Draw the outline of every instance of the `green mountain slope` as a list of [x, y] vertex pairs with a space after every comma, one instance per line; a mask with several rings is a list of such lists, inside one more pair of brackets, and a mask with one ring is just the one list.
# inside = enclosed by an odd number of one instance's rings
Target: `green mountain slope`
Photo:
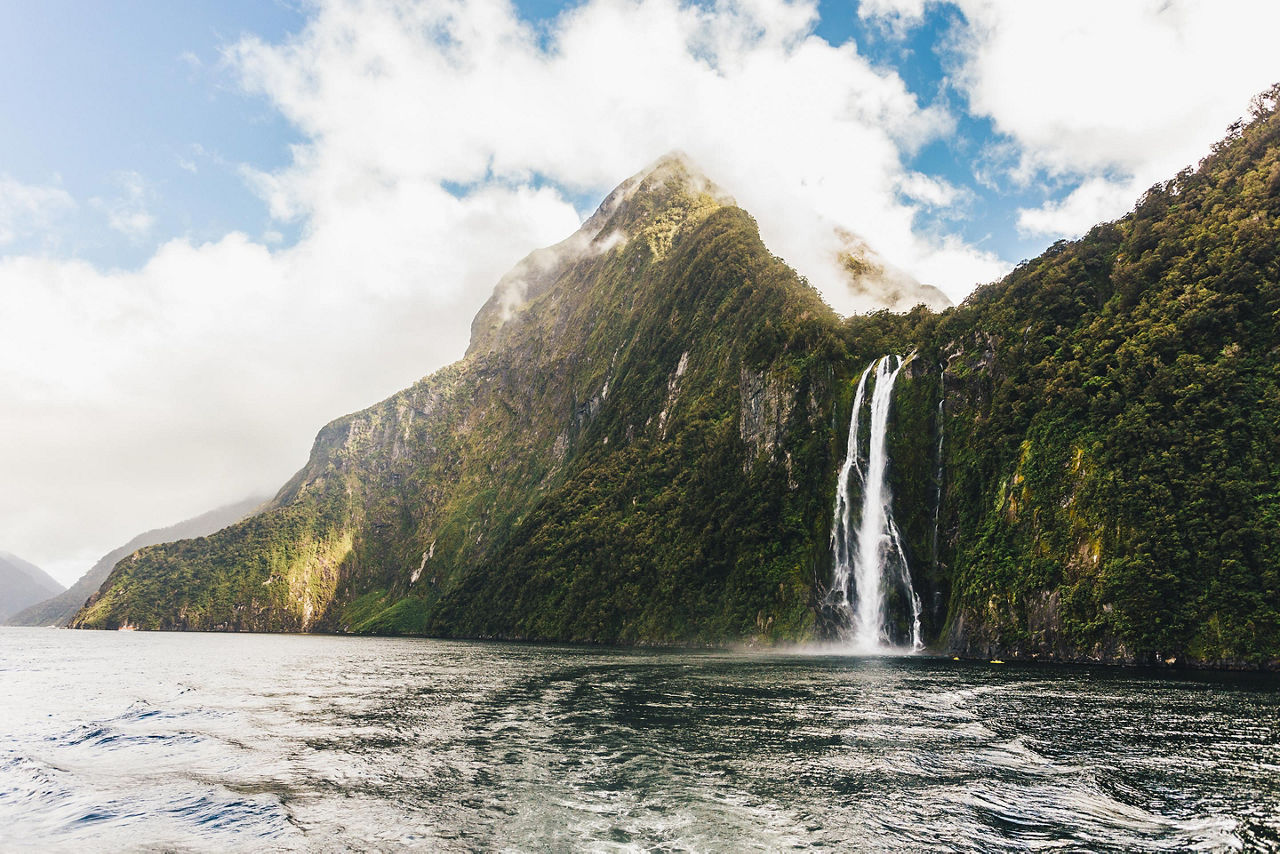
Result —
[[184, 538], [207, 535], [248, 516], [264, 503], [263, 497], [256, 497], [217, 509], [171, 526], [150, 530], [133, 538], [124, 545], [109, 552], [100, 559], [68, 589], [15, 613], [6, 621], [6, 625], [23, 626], [65, 626], [87, 601], [101, 586], [116, 563], [142, 547]]
[[841, 323], [811, 288], [763, 247], [752, 219], [678, 156], [620, 186], [582, 230], [560, 246], [535, 253], [506, 277], [475, 321], [468, 357], [378, 405], [330, 424], [318, 436], [310, 461], [263, 513], [210, 537], [144, 549], [117, 566], [102, 593], [76, 619], [79, 626], [267, 630], [344, 630], [636, 642], [698, 641], [751, 636], [805, 637], [813, 632], [813, 603], [823, 570], [829, 497], [839, 439], [831, 429], [832, 400], [844, 390], [845, 345]]
[[[939, 535], [943, 646], [960, 654], [1141, 661], [1164, 660], [1229, 665], [1277, 664], [1280, 657], [1280, 130], [1274, 92], [1260, 100], [1255, 120], [1219, 144], [1199, 168], [1150, 189], [1131, 214], [1072, 243], [1062, 242], [945, 315], [920, 317], [908, 337], [922, 355], [902, 415], [897, 459], [912, 460], [908, 429], [930, 423], [941, 385], [945, 390], [945, 491]], [[932, 567], [928, 526], [917, 526], [914, 541], [922, 565]], [[915, 480], [930, 479], [919, 449], [915, 449]]]

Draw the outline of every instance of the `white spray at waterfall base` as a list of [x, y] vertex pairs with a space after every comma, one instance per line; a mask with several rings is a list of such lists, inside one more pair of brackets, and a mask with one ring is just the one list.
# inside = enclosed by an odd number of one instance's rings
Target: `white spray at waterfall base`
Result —
[[[886, 590], [897, 589], [911, 609], [910, 650], [922, 649], [919, 599], [914, 590], [901, 536], [893, 517], [891, 493], [886, 482], [889, 462], [887, 443], [889, 415], [894, 385], [906, 361], [896, 356], [884, 356], [865, 368], [859, 380], [852, 413], [846, 455], [839, 473], [831, 538], [834, 565], [832, 586], [826, 601], [841, 617], [843, 637], [859, 652], [889, 652], [901, 649], [892, 645]], [[864, 466], [859, 430], [868, 382], [873, 373], [868, 443]], [[855, 472], [862, 499], [856, 525], [853, 518], [851, 490]]]

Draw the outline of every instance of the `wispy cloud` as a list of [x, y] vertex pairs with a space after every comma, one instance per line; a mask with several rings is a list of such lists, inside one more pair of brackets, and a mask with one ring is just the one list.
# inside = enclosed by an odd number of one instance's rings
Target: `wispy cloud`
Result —
[[899, 193], [906, 198], [931, 208], [947, 207], [965, 203], [972, 195], [970, 191], [958, 187], [943, 179], [917, 172], [905, 173], [899, 180], [898, 185]]
[[77, 205], [71, 195], [57, 185], [32, 185], [17, 181], [6, 175], [0, 175], [0, 246], [12, 243], [17, 239], [38, 234], [49, 229], [63, 216], [75, 210]]
[[110, 198], [96, 197], [90, 200], [92, 205], [105, 215], [108, 227], [134, 241], [140, 241], [150, 233], [156, 219], [148, 209], [154, 195], [144, 179], [139, 173], [130, 171], [117, 174], [114, 180], [119, 192]]
[[1021, 209], [1018, 213], [1017, 228], [1023, 235], [1073, 238], [1082, 235], [1095, 224], [1111, 219], [1130, 208], [1141, 191], [1135, 181], [1116, 182], [1101, 178], [1091, 178], [1082, 183], [1061, 201], [1047, 203], [1038, 208]]

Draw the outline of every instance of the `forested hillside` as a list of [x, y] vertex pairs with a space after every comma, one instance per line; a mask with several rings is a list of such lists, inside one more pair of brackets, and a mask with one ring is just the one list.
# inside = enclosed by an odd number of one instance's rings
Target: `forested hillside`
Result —
[[209, 534], [248, 516], [264, 503], [264, 497], [255, 497], [216, 509], [173, 525], [144, 532], [100, 558], [91, 568], [68, 589], [34, 604], [11, 616], [5, 621], [8, 625], [23, 626], [65, 626], [100, 587], [118, 561], [145, 546]]
[[[949, 593], [946, 644], [960, 652], [1263, 663], [1280, 659], [1280, 123], [1275, 90], [1258, 100], [1252, 122], [1234, 128], [1201, 165], [1149, 190], [1125, 219], [1096, 227], [1080, 241], [1058, 244], [942, 316], [916, 314], [911, 338], [925, 362], [945, 371], [945, 486], [940, 551]], [[900, 422], [903, 435], [926, 413], [922, 408]]]

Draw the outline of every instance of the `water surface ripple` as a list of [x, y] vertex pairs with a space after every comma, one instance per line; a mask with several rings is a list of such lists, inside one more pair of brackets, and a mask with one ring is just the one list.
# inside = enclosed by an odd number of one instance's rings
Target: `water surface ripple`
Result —
[[1274, 679], [1220, 674], [1164, 678], [1136, 671], [961, 664], [922, 658], [856, 658], [829, 653], [675, 652], [340, 637], [110, 633], [0, 628], [0, 850], [292, 850], [733, 851], [802, 849], [964, 851], [1280, 850], [1280, 696]]

